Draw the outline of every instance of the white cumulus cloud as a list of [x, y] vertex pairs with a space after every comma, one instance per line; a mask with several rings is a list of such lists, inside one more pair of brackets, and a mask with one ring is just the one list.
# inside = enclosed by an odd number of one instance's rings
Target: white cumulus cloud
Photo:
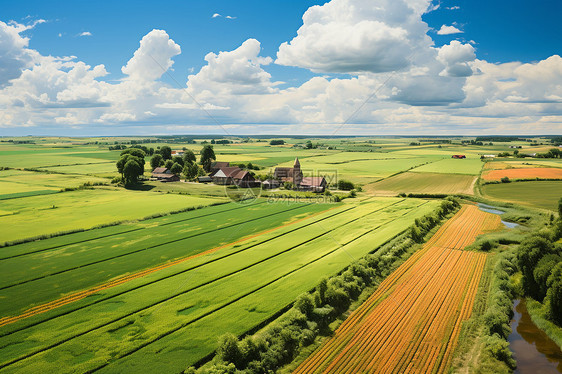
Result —
[[437, 32], [438, 35], [448, 35], [462, 33], [464, 32], [454, 26], [442, 25], [440, 29]]

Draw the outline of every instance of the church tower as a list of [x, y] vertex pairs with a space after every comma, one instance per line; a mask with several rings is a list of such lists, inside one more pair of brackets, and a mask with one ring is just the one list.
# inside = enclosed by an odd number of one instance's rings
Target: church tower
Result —
[[303, 174], [300, 167], [300, 163], [298, 159], [298, 157], [296, 157], [295, 160], [293, 167], [292, 173], [293, 175], [293, 183], [295, 186], [299, 186], [302, 180], [303, 176]]

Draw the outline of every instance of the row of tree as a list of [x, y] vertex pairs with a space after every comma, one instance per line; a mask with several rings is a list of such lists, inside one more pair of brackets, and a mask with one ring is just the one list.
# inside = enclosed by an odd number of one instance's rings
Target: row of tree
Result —
[[562, 202], [562, 197], [558, 205], [559, 217], [549, 228], [544, 228], [528, 237], [520, 244], [517, 254], [517, 264], [522, 273], [522, 284], [525, 295], [545, 304], [547, 308], [549, 317], [552, 321], [562, 327], [562, 243], [559, 241], [562, 237]]

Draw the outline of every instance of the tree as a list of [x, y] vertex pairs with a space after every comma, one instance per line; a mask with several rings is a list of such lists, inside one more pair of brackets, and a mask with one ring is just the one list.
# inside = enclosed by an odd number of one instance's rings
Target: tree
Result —
[[180, 164], [180, 166], [184, 167], [184, 161], [182, 157], [180, 156], [174, 156], [172, 159], [173, 162], [176, 163]]
[[168, 146], [162, 146], [160, 149], [160, 153], [162, 156], [164, 160], [168, 160], [172, 158], [171, 154], [172, 152], [171, 148]]
[[560, 326], [562, 326], [562, 262], [559, 262], [552, 270], [547, 282], [548, 289], [546, 298], [549, 311], [550, 318]]
[[171, 169], [171, 167], [172, 167], [174, 163], [173, 161], [169, 159], [170, 160], [166, 160], [164, 165], [167, 169]]
[[305, 148], [308, 149], [312, 149], [313, 147], [313, 145], [311, 141], [309, 139], [306, 143]]
[[558, 209], [559, 219], [562, 219], [562, 198], [560, 198], [558, 204]]
[[133, 159], [129, 159], [125, 164], [123, 171], [123, 181], [126, 186], [134, 184], [137, 182], [139, 176], [143, 174], [144, 171], [137, 161]]
[[[118, 171], [121, 175], [122, 179], [126, 185], [136, 181], [140, 175], [142, 175], [144, 171], [144, 159], [136, 156], [130, 153], [124, 153], [121, 157], [116, 164]], [[132, 179], [127, 179], [125, 175], [125, 165], [130, 161], [133, 161], [138, 165], [139, 173], [133, 173], [138, 175]], [[130, 172], [133, 169], [129, 169]]]
[[217, 356], [223, 361], [229, 363], [234, 363], [238, 368], [242, 357], [239, 347], [237, 337], [233, 334], [229, 333], [224, 335], [219, 338], [219, 342], [217, 350]]
[[535, 268], [541, 259], [546, 255], [553, 252], [553, 247], [552, 242], [540, 236], [534, 236], [523, 240], [518, 249], [517, 256], [517, 264], [522, 273], [522, 283], [525, 294], [530, 296], [538, 300], [541, 299], [539, 293], [540, 295], [539, 287], [536, 282], [533, 273]]
[[150, 161], [150, 163], [152, 170], [163, 165], [164, 163], [163, 157], [159, 154], [154, 154], [156, 155], [153, 155]]
[[139, 159], [138, 161], [141, 167], [144, 169], [145, 162], [144, 158], [146, 153], [142, 150], [137, 148], [130, 148], [125, 150], [121, 151], [121, 156], [127, 155], [131, 155], [136, 157]]
[[178, 175], [182, 172], [183, 169], [181, 165], [177, 163], [175, 163], [171, 166], [170, 170], [173, 174]]
[[283, 140], [275, 140], [275, 139], [270, 141], [270, 145], [284, 145], [285, 143], [285, 141]]
[[212, 163], [213, 160], [217, 160], [212, 146], [210, 145], [206, 145], [201, 149], [200, 153], [201, 157], [200, 159], [200, 163], [203, 167], [206, 172], [210, 172]]
[[192, 163], [196, 162], [196, 157], [194, 153], [190, 150], [185, 150], [183, 157], [184, 163]]
[[560, 262], [562, 262], [562, 257], [556, 254], [547, 254], [539, 261], [533, 271], [533, 275], [535, 282], [538, 286], [537, 293], [538, 301], [542, 301], [547, 293], [547, 286], [548, 280], [553, 268]]

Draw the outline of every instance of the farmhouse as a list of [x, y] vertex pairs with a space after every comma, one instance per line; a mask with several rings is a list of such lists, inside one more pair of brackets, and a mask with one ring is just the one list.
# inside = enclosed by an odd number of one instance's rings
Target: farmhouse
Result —
[[299, 187], [300, 190], [318, 192], [324, 192], [325, 189], [327, 185], [326, 179], [323, 177], [303, 177]]
[[297, 157], [292, 168], [288, 167], [277, 167], [274, 172], [274, 179], [279, 180], [283, 182], [288, 182], [292, 183], [296, 186], [300, 185], [303, 178], [303, 174], [300, 167], [300, 163]]
[[178, 176], [174, 174], [168, 169], [164, 167], [158, 167], [153, 170], [152, 175], [152, 180], [158, 180], [164, 182], [169, 182], [178, 181], [180, 180], [179, 176]]
[[247, 170], [243, 170], [237, 167], [223, 167], [210, 174], [211, 179], [215, 184], [224, 185], [231, 185], [235, 184], [241, 187], [253, 187], [256, 183], [255, 179]]
[[457, 154], [456, 155], [452, 155], [452, 158], [455, 159], [465, 159], [466, 157], [465, 155]]
[[280, 186], [280, 181], [278, 180], [273, 179], [269, 179], [262, 182], [262, 188], [267, 189], [272, 189], [279, 188]]
[[171, 157], [176, 156], [180, 156], [180, 157], [184, 155], [185, 152], [182, 150], [172, 150], [171, 155], [173, 156]]

